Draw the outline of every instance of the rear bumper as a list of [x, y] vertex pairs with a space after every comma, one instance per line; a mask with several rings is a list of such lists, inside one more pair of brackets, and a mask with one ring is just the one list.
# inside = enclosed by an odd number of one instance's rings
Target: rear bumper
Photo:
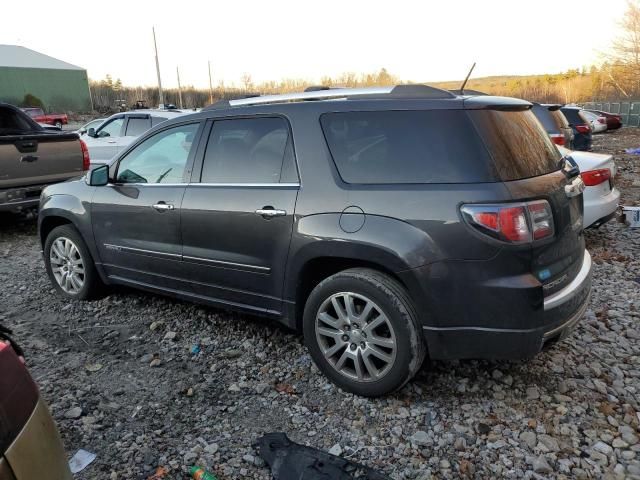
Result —
[[[482, 319], [456, 326], [454, 318], [450, 320], [451, 326], [445, 325], [441, 318], [437, 325], [423, 324], [423, 331], [431, 359], [454, 359], [473, 358], [496, 359], [517, 359], [533, 357], [546, 346], [558, 340], [565, 338], [582, 317], [587, 307], [590, 294], [592, 262], [589, 253], [585, 250], [581, 267], [574, 279], [560, 290], [546, 297], [542, 302], [536, 303], [532, 299], [541, 287], [523, 283], [519, 286], [512, 283], [483, 290], [484, 294], [471, 293], [471, 288], [467, 297], [460, 297], [458, 301], [466, 311], [466, 318]], [[460, 312], [460, 306], [448, 305], [448, 309], [454, 316], [456, 311]]]
[[592, 197], [585, 192], [584, 199], [584, 209], [583, 220], [585, 228], [592, 226], [600, 226], [614, 216], [619, 204], [620, 196], [619, 190], [614, 187], [610, 192], [610, 193], [604, 196]]
[[19, 212], [23, 210], [33, 208], [38, 206], [41, 193], [46, 186], [47, 185], [37, 185], [28, 187], [3, 190], [0, 191], [0, 211]]

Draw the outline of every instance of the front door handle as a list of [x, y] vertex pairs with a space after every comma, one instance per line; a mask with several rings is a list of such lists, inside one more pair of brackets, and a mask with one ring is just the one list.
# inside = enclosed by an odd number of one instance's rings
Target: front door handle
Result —
[[28, 155], [21, 157], [20, 162], [32, 162], [37, 161], [39, 157], [37, 156], [31, 155]]
[[118, 143], [114, 140], [109, 140], [108, 142], [109, 144], [113, 144]]
[[174, 205], [172, 204], [168, 204], [164, 202], [157, 202], [159, 203], [153, 205], [154, 209], [160, 212], [162, 212], [170, 210], [174, 210]]
[[286, 216], [287, 212], [284, 210], [279, 209], [275, 209], [271, 206], [267, 206], [260, 209], [255, 210], [255, 213], [261, 216], [266, 219], [268, 219], [280, 216]]

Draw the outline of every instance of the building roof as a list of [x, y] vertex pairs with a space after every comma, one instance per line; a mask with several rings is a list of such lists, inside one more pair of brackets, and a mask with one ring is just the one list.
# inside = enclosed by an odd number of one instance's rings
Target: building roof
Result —
[[71, 64], [21, 46], [11, 45], [4, 45], [0, 44], [0, 67], [31, 68], [65, 70], [85, 70], [82, 68]]

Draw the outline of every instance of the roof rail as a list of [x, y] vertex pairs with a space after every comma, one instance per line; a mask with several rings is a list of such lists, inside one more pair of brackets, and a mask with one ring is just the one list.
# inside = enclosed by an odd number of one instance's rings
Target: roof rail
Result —
[[229, 101], [230, 106], [252, 105], [288, 102], [306, 100], [318, 100], [336, 98], [344, 98], [362, 95], [378, 95], [391, 93], [394, 87], [373, 87], [371, 88], [345, 88], [300, 92], [276, 95], [269, 95], [251, 98], [232, 100]]
[[227, 105], [232, 107], [310, 100], [341, 99], [350, 99], [360, 97], [381, 99], [388, 98], [420, 98], [439, 99], [456, 98], [455, 94], [439, 88], [418, 84], [408, 84], [404, 85], [381, 87], [351, 88], [339, 88], [311, 87], [302, 92], [273, 95], [259, 96], [239, 99], [229, 100]]

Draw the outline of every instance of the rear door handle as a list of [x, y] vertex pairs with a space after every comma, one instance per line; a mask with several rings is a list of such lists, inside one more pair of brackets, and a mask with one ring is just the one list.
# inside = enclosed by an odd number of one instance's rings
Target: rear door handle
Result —
[[31, 155], [28, 155], [21, 157], [20, 162], [32, 162], [37, 161], [39, 157], [37, 156]]
[[164, 202], [157, 202], [159, 203], [153, 205], [154, 209], [160, 212], [162, 212], [170, 210], [174, 210], [174, 205], [172, 204], [168, 204]]
[[113, 144], [118, 143], [114, 140], [109, 140], [108, 142], [109, 144]]
[[281, 209], [275, 209], [272, 207], [268, 206], [261, 209], [255, 210], [255, 213], [261, 216], [266, 219], [268, 219], [280, 216], [286, 216], [287, 212]]

